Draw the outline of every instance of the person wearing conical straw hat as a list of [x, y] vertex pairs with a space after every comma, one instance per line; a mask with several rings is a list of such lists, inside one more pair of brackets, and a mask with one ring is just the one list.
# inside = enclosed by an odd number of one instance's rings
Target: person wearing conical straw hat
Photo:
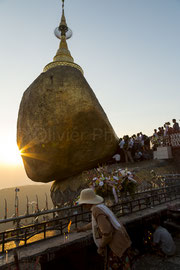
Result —
[[83, 206], [86, 210], [90, 210], [92, 213], [92, 222], [82, 227], [77, 228], [77, 232], [81, 232], [90, 229], [92, 229], [94, 241], [98, 248], [97, 253], [105, 257], [105, 269], [118, 269], [129, 270], [131, 269], [129, 256], [128, 256], [130, 245], [131, 247], [131, 241], [127, 232], [125, 228], [121, 222], [119, 222], [111, 210], [103, 204], [104, 199], [100, 196], [96, 195], [93, 189], [88, 188], [81, 191], [80, 196], [78, 203]]

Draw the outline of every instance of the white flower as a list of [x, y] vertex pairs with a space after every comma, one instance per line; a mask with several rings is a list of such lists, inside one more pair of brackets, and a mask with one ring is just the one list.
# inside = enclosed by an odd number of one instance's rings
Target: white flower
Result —
[[95, 177], [94, 176], [93, 181], [96, 181], [97, 179], [97, 177]]
[[104, 185], [103, 181], [100, 181], [99, 184], [99, 186], [103, 186]]
[[116, 176], [113, 176], [114, 181], [115, 180], [119, 180], [120, 179]]
[[124, 178], [126, 175], [126, 171], [125, 170], [121, 170], [121, 174]]
[[133, 177], [128, 177], [128, 180], [136, 184], [138, 182], [132, 178]]

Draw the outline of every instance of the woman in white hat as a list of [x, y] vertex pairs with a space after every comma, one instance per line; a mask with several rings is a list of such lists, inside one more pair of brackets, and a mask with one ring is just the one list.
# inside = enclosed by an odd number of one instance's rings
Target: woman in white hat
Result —
[[125, 270], [131, 269], [128, 254], [128, 250], [131, 245], [131, 241], [128, 235], [124, 226], [117, 219], [111, 210], [103, 204], [104, 199], [96, 194], [90, 187], [86, 189], [82, 190], [80, 195], [79, 204], [83, 204], [87, 210], [91, 210], [92, 214], [92, 222], [80, 228], [76, 228], [78, 232], [85, 231], [89, 229], [92, 229], [94, 241], [98, 248], [97, 252], [101, 255], [105, 255], [109, 248], [108, 255], [108, 260], [107, 267], [112, 267], [109, 269], [121, 269]]

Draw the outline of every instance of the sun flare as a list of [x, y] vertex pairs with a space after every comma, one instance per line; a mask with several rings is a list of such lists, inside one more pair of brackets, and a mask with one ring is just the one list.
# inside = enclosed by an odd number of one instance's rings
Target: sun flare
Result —
[[0, 163], [2, 163], [6, 165], [15, 165], [13, 166], [21, 165], [22, 163], [21, 153], [16, 144], [17, 143], [13, 143], [9, 144], [10, 143], [2, 145], [1, 144], [0, 159]]

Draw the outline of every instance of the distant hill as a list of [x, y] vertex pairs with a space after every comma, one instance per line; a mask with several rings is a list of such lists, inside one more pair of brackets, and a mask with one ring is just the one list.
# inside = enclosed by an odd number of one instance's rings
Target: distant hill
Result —
[[[41, 209], [45, 208], [45, 201], [46, 201], [45, 197], [45, 193], [47, 194], [48, 200], [48, 207], [50, 210], [53, 206], [50, 196], [50, 189], [51, 185], [49, 184], [43, 184], [41, 185], [35, 185], [19, 186], [20, 191], [18, 192], [19, 202], [19, 214], [22, 215], [26, 212], [26, 196], [28, 196], [29, 202], [36, 201], [36, 195], [38, 196], [39, 206], [40, 211]], [[3, 219], [5, 213], [4, 209], [5, 203], [4, 199], [8, 200], [7, 201], [8, 215], [8, 217], [10, 217], [14, 214], [15, 194], [15, 187], [11, 188], [7, 188], [0, 190], [0, 219]], [[6, 225], [0, 225], [0, 231], [10, 227], [8, 224]], [[30, 206], [29, 211], [32, 212], [32, 208], [30, 204]]]
[[18, 165], [16, 166], [5, 164], [0, 163], [0, 189], [6, 188], [10, 188], [14, 186], [19, 186], [34, 185], [38, 185], [39, 183], [34, 182], [30, 179], [27, 176], [24, 168], [23, 165]]

